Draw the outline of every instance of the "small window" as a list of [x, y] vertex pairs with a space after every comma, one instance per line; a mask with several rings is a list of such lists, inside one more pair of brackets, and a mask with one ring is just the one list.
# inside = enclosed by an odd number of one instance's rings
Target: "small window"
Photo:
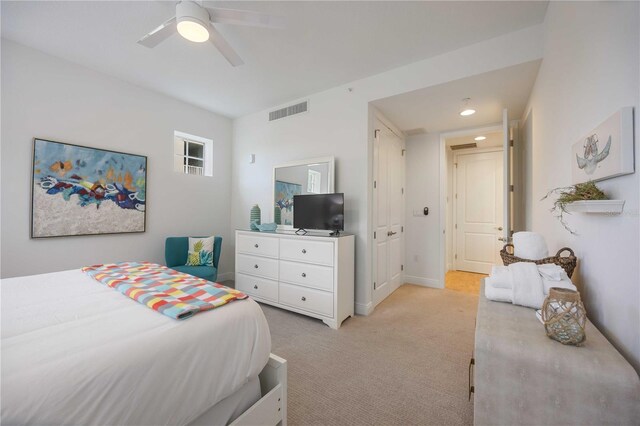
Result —
[[313, 194], [319, 194], [321, 189], [321, 172], [313, 170], [308, 170], [308, 183], [307, 192]]
[[174, 171], [190, 175], [207, 176], [212, 176], [213, 148], [213, 141], [200, 137], [176, 131], [174, 135]]

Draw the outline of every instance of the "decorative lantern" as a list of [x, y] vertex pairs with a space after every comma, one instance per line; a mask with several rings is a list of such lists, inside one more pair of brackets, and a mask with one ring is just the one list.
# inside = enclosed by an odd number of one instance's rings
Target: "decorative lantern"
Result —
[[552, 287], [542, 306], [542, 316], [547, 336], [563, 344], [580, 346], [586, 338], [585, 333], [586, 315], [586, 311], [580, 297], [579, 292], [564, 288]]

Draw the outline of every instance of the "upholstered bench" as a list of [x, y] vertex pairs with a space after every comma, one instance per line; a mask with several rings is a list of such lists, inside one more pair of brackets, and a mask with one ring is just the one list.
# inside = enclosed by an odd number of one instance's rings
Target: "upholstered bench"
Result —
[[489, 301], [485, 296], [483, 283], [478, 306], [473, 365], [474, 425], [636, 425], [640, 424], [640, 380], [635, 370], [608, 341], [590, 321], [586, 326], [586, 342], [580, 347], [566, 346], [548, 338], [540, 321], [536, 318], [535, 310], [506, 303]]

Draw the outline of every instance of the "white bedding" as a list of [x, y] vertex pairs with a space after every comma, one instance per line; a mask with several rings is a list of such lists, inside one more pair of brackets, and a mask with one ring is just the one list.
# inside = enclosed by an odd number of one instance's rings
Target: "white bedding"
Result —
[[259, 306], [251, 299], [237, 301], [182, 321], [176, 321], [150, 309], [95, 281], [78, 270], [1, 280], [2, 424], [75, 424], [180, 425], [189, 423], [215, 404], [235, 392], [261, 371], [268, 361], [271, 341], [267, 322]]

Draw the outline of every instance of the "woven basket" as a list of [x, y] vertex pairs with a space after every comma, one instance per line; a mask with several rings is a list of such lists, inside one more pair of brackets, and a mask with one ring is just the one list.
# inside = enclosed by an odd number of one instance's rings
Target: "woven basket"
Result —
[[[572, 249], [565, 247], [559, 250], [555, 256], [545, 258], [537, 260], [533, 260], [520, 258], [513, 255], [514, 248], [513, 244], [507, 243], [500, 252], [501, 257], [505, 266], [507, 266], [513, 263], [526, 262], [534, 263], [539, 265], [546, 264], [555, 264], [563, 268], [566, 272], [570, 279], [576, 266], [577, 260]], [[564, 256], [560, 256], [564, 251], [568, 251], [570, 255]]]

